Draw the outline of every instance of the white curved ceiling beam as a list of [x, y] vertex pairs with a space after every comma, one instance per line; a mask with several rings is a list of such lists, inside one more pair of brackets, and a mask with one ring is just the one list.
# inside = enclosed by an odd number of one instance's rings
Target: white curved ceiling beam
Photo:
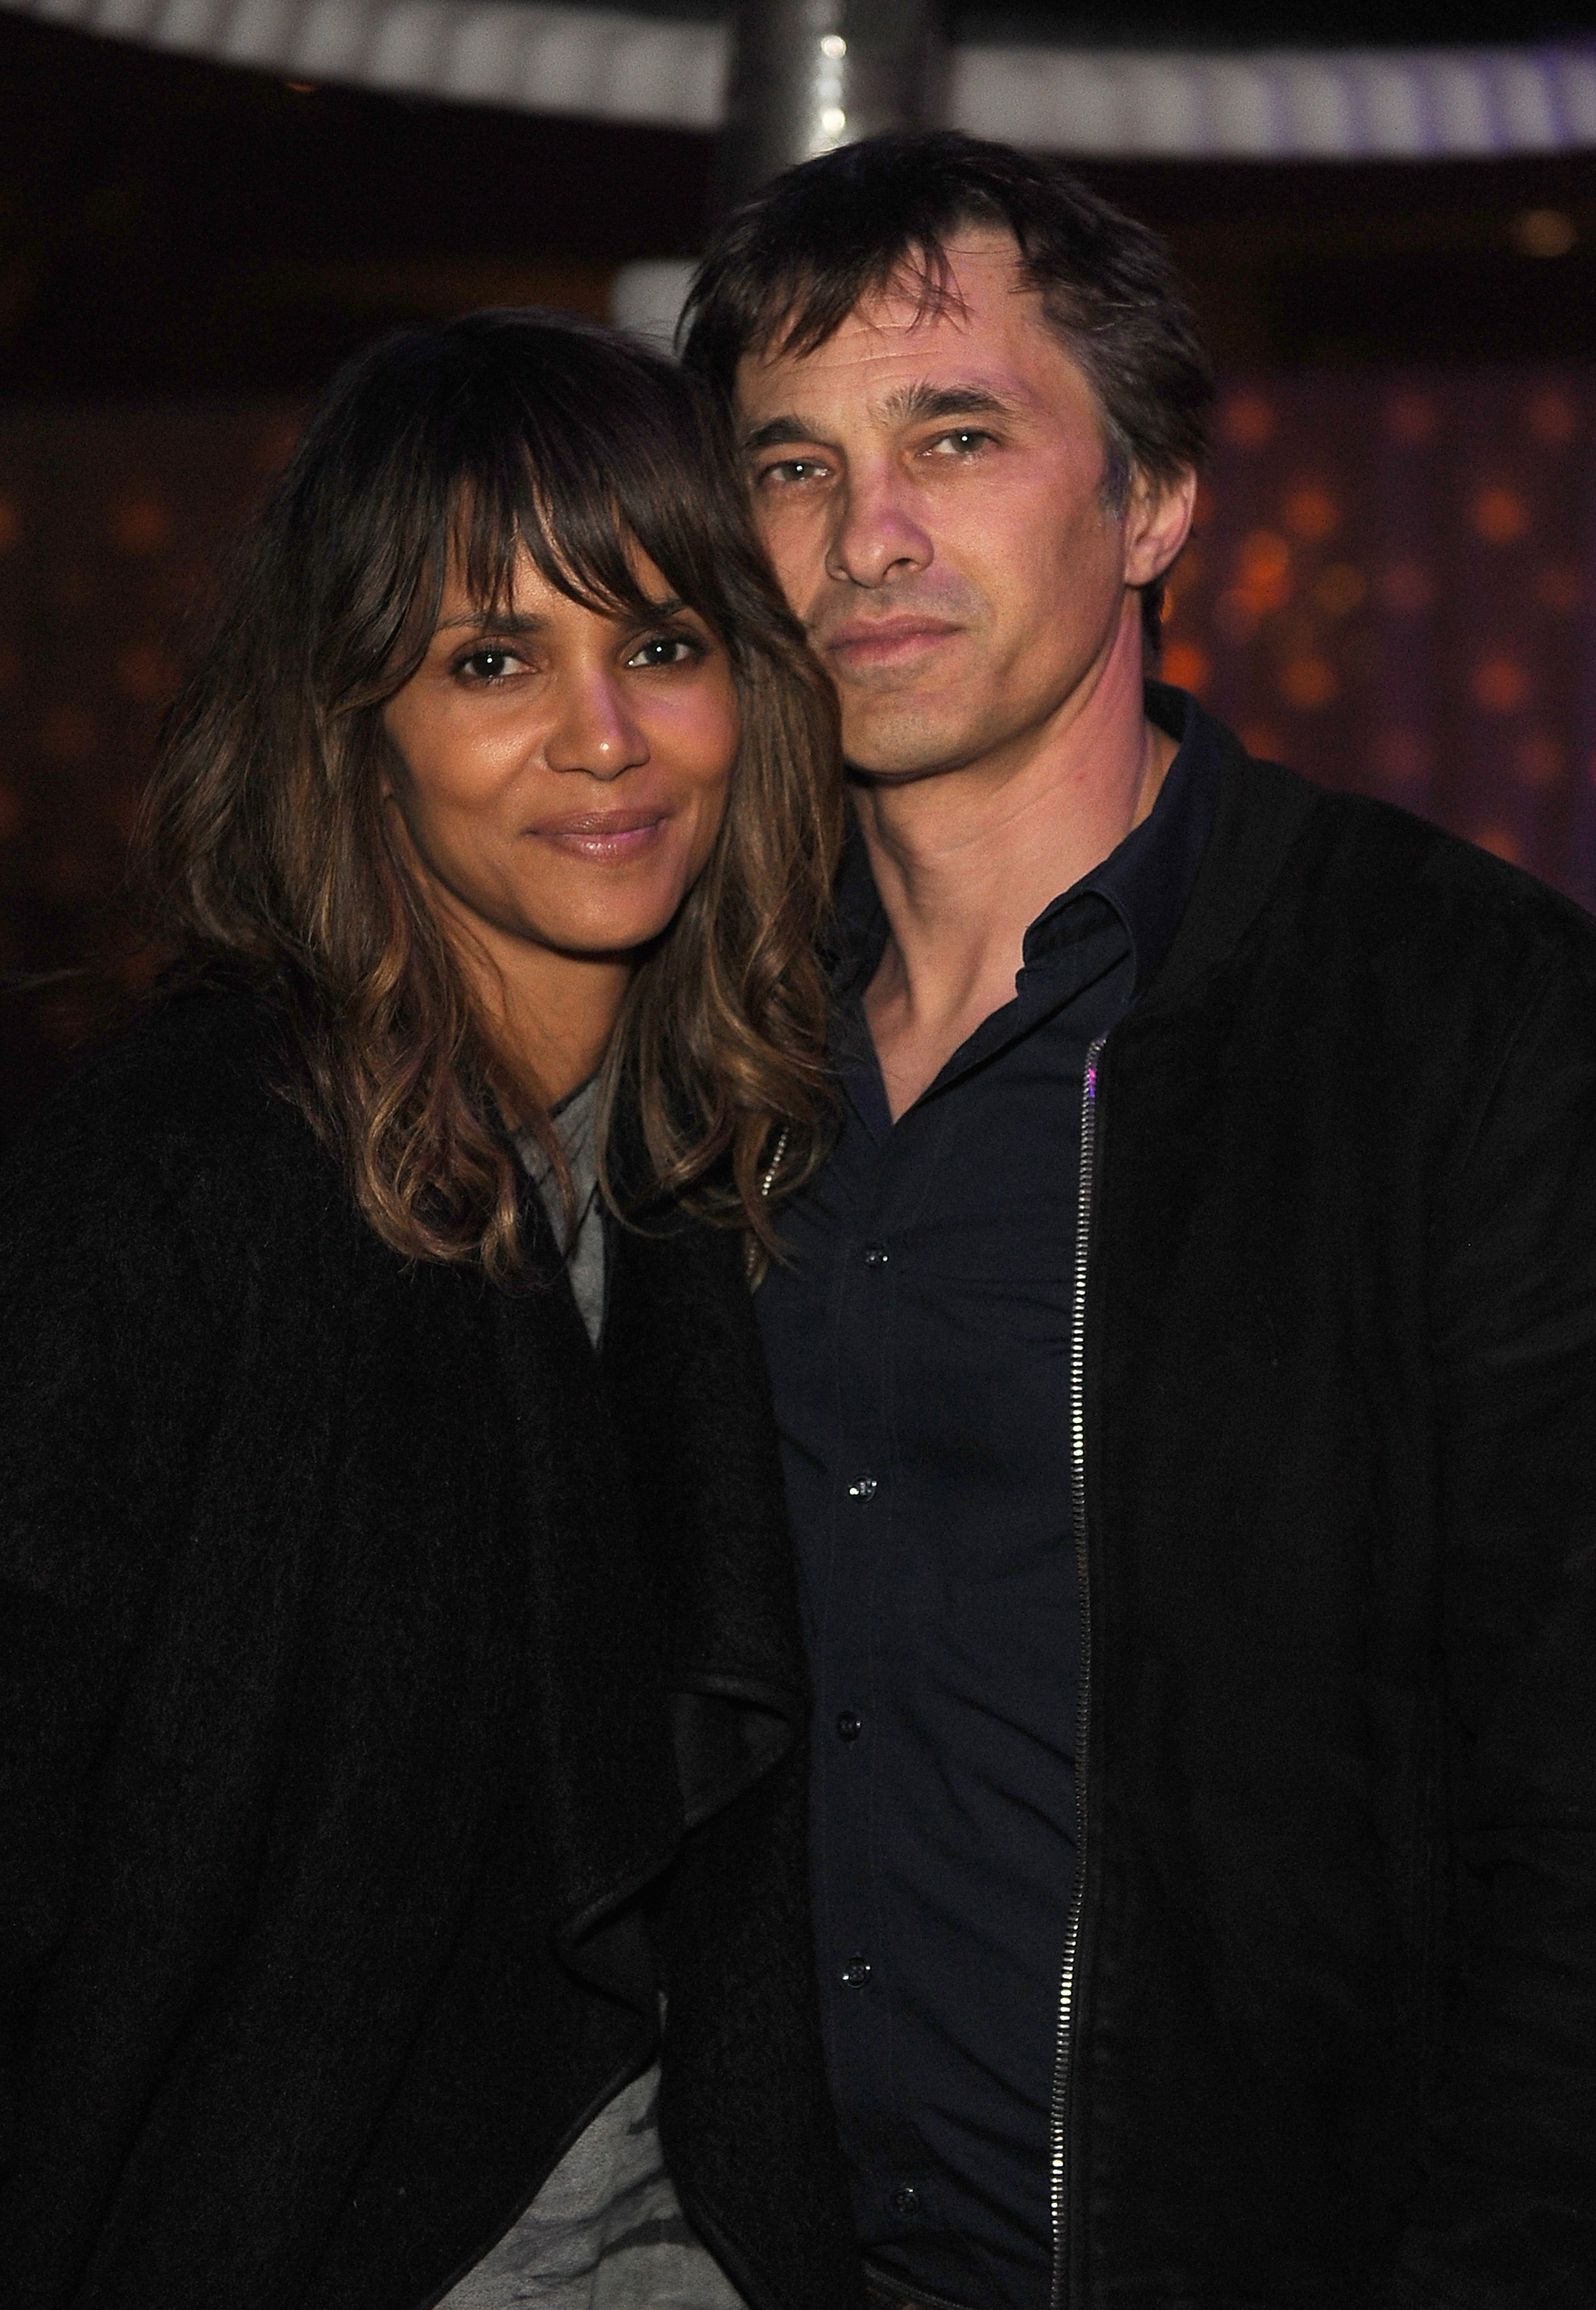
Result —
[[1431, 159], [1540, 152], [1596, 146], [1596, 42], [1531, 48], [1174, 52], [971, 48], [954, 52], [950, 108], [959, 126], [1038, 149], [1114, 157], [1300, 160]]
[[[956, 48], [950, 60], [949, 117], [956, 126], [1039, 150], [1117, 159], [1416, 160], [1534, 153], [1596, 147], [1596, 40], [1523, 47], [1232, 52], [986, 46]], [[522, 0], [0, 0], [11, 11], [88, 32], [312, 81], [329, 81], [546, 113], [713, 131], [722, 120], [728, 46], [724, 27]]]

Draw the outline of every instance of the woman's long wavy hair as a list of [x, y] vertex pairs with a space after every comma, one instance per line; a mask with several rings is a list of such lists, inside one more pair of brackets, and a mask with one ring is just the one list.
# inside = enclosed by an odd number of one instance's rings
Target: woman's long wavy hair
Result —
[[184, 974], [242, 974], [273, 1000], [286, 1028], [285, 1089], [341, 1159], [364, 1217], [397, 1252], [421, 1260], [479, 1261], [499, 1281], [520, 1264], [518, 1170], [502, 1121], [507, 1110], [559, 1159], [541, 1093], [500, 1043], [395, 832], [381, 709], [420, 664], [434, 632], [452, 556], [484, 610], [505, 606], [523, 548], [547, 580], [588, 608], [649, 614], [632, 565], [638, 548], [728, 648], [742, 731], [724, 820], [707, 865], [667, 931], [640, 955], [605, 1065], [601, 1141], [620, 1096], [635, 1113], [654, 1190], [774, 1246], [766, 1187], [776, 1159], [782, 1186], [798, 1184], [817, 1160], [824, 1111], [823, 985], [812, 948], [840, 842], [842, 808], [835, 704], [754, 543], [733, 447], [707, 396], [662, 353], [602, 328], [541, 310], [501, 310], [391, 338], [359, 356], [332, 385], [241, 556], [215, 638], [176, 705], [145, 807], [140, 847], [158, 941]]

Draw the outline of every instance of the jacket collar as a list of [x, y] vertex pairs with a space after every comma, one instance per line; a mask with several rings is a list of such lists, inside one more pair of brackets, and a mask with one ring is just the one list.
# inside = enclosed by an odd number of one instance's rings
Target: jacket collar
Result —
[[1236, 950], [1266, 902], [1292, 849], [1315, 811], [1318, 793], [1305, 780], [1283, 766], [1251, 757], [1232, 731], [1198, 707], [1193, 710], [1217, 751], [1218, 771], [1213, 817], [1191, 895], [1163, 962], [1147, 990], [1144, 1003], [1159, 1005], [1182, 1000]]
[[[1228, 886], [1236, 853], [1262, 847], [1272, 856], [1266, 823], [1285, 808], [1285, 791], [1297, 790], [1306, 803], [1311, 792], [1288, 770], [1253, 761], [1227, 726], [1210, 715], [1186, 691], [1149, 681], [1145, 690], [1148, 717], [1178, 743], [1178, 751], [1150, 816], [1072, 889], [1050, 903], [1027, 934], [1027, 955], [1061, 908], [1089, 890], [1106, 899], [1125, 923], [1135, 951], [1137, 992], [1171, 983], [1171, 966], [1186, 960], [1189, 925], [1215, 897], [1237, 896]], [[861, 991], [873, 975], [888, 934], [885, 913], [874, 883], [865, 845], [855, 821], [850, 830], [836, 889], [828, 970], [835, 995]], [[1217, 920], [1209, 926], [1223, 948], [1231, 939]], [[1273, 878], [1271, 866], [1263, 873], [1262, 888]]]

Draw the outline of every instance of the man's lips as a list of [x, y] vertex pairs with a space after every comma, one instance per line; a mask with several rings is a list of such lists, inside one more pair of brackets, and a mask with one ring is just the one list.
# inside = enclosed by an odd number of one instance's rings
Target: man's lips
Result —
[[538, 821], [526, 829], [528, 833], [570, 853], [593, 860], [617, 860], [636, 856], [652, 846], [667, 821], [669, 812], [662, 807], [596, 812], [570, 812]]
[[860, 668], [894, 664], [949, 638], [961, 630], [957, 624], [948, 621], [921, 617], [905, 617], [889, 621], [855, 621], [840, 627], [822, 640], [820, 647], [826, 656], [841, 659], [847, 666]]

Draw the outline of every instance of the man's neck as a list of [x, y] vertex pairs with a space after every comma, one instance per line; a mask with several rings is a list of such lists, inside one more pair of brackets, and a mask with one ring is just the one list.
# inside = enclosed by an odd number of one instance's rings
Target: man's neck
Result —
[[1176, 749], [1144, 716], [1140, 632], [1127, 622], [1095, 673], [1033, 742], [941, 774], [895, 786], [861, 783], [857, 812], [890, 935], [863, 1003], [894, 1119], [915, 1100], [981, 1021], [1012, 998], [1028, 927], [1052, 900], [1101, 863], [1150, 811]]

